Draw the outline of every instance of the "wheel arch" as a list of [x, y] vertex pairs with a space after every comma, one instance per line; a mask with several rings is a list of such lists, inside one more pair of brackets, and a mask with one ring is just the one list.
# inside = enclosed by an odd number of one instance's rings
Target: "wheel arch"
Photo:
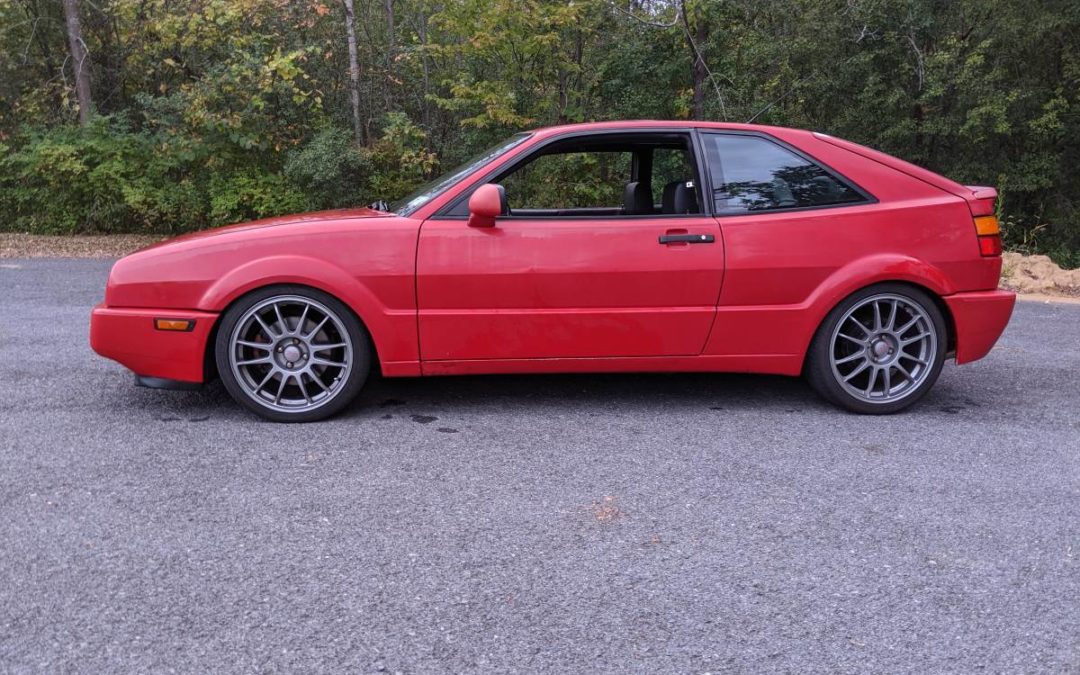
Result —
[[946, 327], [946, 355], [952, 353], [956, 346], [956, 325], [954, 315], [943, 298], [956, 292], [954, 284], [940, 269], [914, 258], [895, 256], [875, 256], [859, 260], [838, 270], [820, 285], [809, 303], [815, 310], [812, 315], [811, 329], [803, 344], [801, 370], [805, 371], [807, 356], [813, 341], [831, 312], [855, 294], [871, 287], [883, 284], [899, 284], [922, 291], [930, 297], [945, 319]]
[[381, 373], [383, 360], [380, 350], [380, 344], [372, 330], [370, 323], [349, 299], [334, 291], [333, 286], [321, 284], [310, 279], [294, 280], [293, 275], [286, 275], [288, 279], [284, 280], [274, 277], [264, 279], [262, 284], [257, 281], [236, 286], [233, 291], [210, 297], [214, 311], [219, 313], [208, 336], [204, 354], [204, 370], [205, 382], [218, 376], [214, 351], [222, 319], [225, 313], [255, 292], [274, 287], [300, 287], [328, 295], [342, 303], [345, 307], [357, 320], [369, 339], [372, 351], [372, 365]]
[[808, 361], [807, 357], [814, 340], [822, 329], [827, 318], [832, 311], [843, 304], [852, 296], [866, 289], [885, 284], [894, 284], [909, 287], [923, 292], [930, 298], [941, 313], [945, 322], [946, 332], [946, 359], [955, 352], [957, 335], [955, 319], [951, 310], [941, 295], [928, 286], [907, 280], [885, 280], [872, 282], [856, 288], [838, 300], [820, 315], [802, 354], [801, 372], [805, 373]]

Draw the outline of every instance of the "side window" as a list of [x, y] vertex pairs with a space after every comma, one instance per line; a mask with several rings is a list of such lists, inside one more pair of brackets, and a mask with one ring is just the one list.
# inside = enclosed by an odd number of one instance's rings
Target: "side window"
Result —
[[630, 181], [632, 156], [630, 152], [569, 152], [563, 153], [542, 155], [501, 180], [511, 211], [553, 211], [599, 209], [616, 209], [622, 206], [624, 186]]
[[735, 214], [758, 211], [846, 204], [866, 201], [862, 195], [818, 165], [763, 137], [735, 134], [703, 134], [713, 187], [713, 197], [717, 215]]

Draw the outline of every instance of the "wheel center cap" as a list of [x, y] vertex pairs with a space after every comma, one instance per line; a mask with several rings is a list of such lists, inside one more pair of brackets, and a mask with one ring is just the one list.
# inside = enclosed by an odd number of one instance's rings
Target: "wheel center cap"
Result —
[[890, 348], [888, 344], [885, 340], [877, 340], [872, 346], [872, 350], [875, 357], [880, 359], [888, 355]]
[[894, 337], [887, 334], [880, 334], [871, 341], [869, 346], [870, 354], [874, 361], [879, 362], [884, 362], [892, 358], [897, 349], [897, 343]]
[[295, 345], [290, 345], [284, 348], [283, 355], [287, 362], [295, 362], [300, 360], [302, 356], [301, 350]]

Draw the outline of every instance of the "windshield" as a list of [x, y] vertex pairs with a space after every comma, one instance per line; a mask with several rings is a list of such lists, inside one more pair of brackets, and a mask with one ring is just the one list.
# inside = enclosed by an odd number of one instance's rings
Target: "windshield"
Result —
[[400, 216], [408, 216], [479, 167], [487, 163], [515, 147], [528, 138], [532, 134], [526, 132], [515, 135], [484, 151], [451, 171], [428, 183], [406, 197], [391, 204], [390, 210]]

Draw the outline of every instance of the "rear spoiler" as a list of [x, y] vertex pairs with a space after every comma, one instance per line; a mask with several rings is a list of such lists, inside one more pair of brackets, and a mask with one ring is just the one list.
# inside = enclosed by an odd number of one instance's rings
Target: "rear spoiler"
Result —
[[962, 198], [967, 202], [973, 216], [993, 215], [995, 203], [998, 194], [996, 188], [980, 186], [965, 186], [921, 167], [884, 153], [852, 142], [840, 139], [818, 132], [813, 133], [816, 138], [879, 163]]
[[978, 186], [963, 186], [966, 190], [970, 191], [970, 197], [966, 197], [973, 216], [986, 216], [995, 214], [995, 204], [998, 196], [998, 192], [994, 187]]

